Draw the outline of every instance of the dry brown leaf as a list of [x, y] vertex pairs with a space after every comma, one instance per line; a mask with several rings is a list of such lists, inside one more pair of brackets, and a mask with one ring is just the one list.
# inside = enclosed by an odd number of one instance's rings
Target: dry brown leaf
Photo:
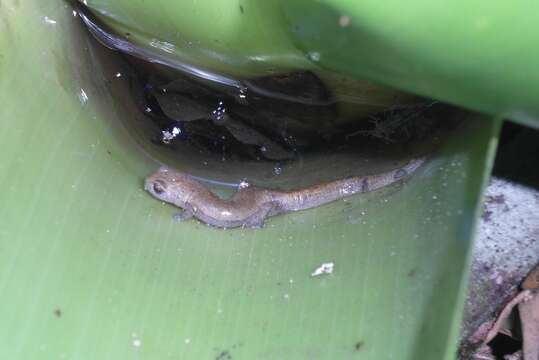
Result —
[[524, 360], [539, 360], [539, 294], [535, 293], [530, 298], [519, 303], [519, 312], [522, 325], [523, 343], [523, 348]]

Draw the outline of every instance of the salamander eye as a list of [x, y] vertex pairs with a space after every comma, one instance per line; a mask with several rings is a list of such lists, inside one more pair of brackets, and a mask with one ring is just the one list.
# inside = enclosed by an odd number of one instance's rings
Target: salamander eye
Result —
[[158, 180], [152, 183], [153, 190], [156, 194], [160, 194], [164, 193], [166, 189], [166, 185], [161, 181]]

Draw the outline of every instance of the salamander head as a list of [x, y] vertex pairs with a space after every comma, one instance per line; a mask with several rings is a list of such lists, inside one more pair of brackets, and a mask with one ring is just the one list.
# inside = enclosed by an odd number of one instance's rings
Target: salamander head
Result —
[[186, 175], [177, 172], [165, 167], [161, 167], [159, 170], [146, 178], [144, 187], [151, 195], [160, 200], [176, 204], [187, 201], [184, 198], [188, 195], [185, 190], [185, 187], [181, 184], [186, 181]]

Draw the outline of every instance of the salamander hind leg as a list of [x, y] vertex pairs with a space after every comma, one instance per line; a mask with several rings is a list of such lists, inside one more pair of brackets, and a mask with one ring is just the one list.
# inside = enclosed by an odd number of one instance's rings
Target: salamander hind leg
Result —
[[185, 209], [173, 215], [174, 220], [178, 221], [178, 222], [187, 220], [191, 219], [194, 215], [192, 211], [190, 210]]
[[270, 204], [266, 204], [262, 206], [261, 206], [260, 210], [255, 213], [245, 220], [244, 224], [244, 227], [253, 228], [263, 228], [264, 226], [265, 221], [269, 214], [272, 209], [272, 205]]

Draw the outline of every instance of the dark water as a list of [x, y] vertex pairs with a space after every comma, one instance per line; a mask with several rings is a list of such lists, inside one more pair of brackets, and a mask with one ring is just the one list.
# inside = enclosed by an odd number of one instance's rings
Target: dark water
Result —
[[[365, 103], [365, 95], [348, 92], [345, 97], [312, 71], [298, 71], [246, 79], [237, 79], [171, 60], [130, 43], [130, 34], [116, 35], [81, 8], [79, 12], [90, 33], [104, 46], [117, 50], [114, 54], [129, 66], [129, 94], [145, 123], [145, 146], [162, 162], [207, 177], [209, 172], [203, 169], [213, 169], [217, 175], [211, 177], [225, 181], [253, 178], [259, 181], [294, 178], [310, 182], [357, 174], [359, 169], [378, 163], [388, 168], [416, 154], [421, 147], [413, 144], [432, 142], [440, 131], [454, 126], [454, 109], [430, 100], [409, 97], [407, 102], [397, 101], [383, 107]], [[139, 126], [137, 122], [130, 122], [128, 126]]]

